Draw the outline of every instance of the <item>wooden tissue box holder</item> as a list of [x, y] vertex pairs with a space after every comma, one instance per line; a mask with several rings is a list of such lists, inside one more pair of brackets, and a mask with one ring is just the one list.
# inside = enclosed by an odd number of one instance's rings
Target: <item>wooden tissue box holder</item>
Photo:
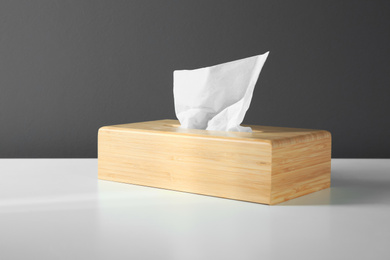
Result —
[[178, 120], [161, 120], [155, 121], [108, 126], [99, 129], [98, 138], [98, 178], [100, 179], [161, 188], [253, 202], [267, 204], [275, 204], [330, 187], [331, 159], [331, 134], [327, 131], [264, 126], [252, 126], [253, 133], [212, 131], [180, 128]]

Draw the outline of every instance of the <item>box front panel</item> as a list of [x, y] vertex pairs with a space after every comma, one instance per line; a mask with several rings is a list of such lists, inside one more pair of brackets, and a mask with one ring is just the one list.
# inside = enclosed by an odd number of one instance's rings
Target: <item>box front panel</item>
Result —
[[110, 128], [104, 128], [99, 131], [98, 163], [100, 179], [115, 181], [209, 195], [268, 204], [270, 200], [271, 184], [271, 144], [264, 142], [241, 141], [224, 139], [217, 139], [210, 137], [199, 137], [171, 134], [161, 134], [123, 130], [117, 130]]

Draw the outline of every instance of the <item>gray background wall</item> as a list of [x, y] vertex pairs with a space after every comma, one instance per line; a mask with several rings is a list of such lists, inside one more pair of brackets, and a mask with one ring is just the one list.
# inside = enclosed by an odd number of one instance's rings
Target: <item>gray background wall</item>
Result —
[[0, 2], [0, 157], [96, 157], [97, 131], [100, 126], [114, 124], [170, 118], [175, 118], [172, 91], [172, 72], [176, 69], [190, 69], [217, 64], [270, 51], [270, 55], [261, 73], [245, 123], [267, 125], [325, 129], [333, 133], [333, 157], [390, 157], [389, 119], [390, 55], [390, 1], [140, 1], [4, 1]]

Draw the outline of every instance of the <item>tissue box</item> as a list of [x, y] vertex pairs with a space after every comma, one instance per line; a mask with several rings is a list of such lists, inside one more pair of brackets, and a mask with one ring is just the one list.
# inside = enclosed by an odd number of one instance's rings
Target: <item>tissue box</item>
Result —
[[259, 203], [268, 204], [275, 204], [330, 187], [331, 159], [331, 135], [328, 131], [252, 125], [253, 133], [237, 132], [211, 131], [192, 129], [181, 129], [177, 120], [159, 120], [155, 121], [107, 126], [100, 128], [98, 135], [98, 178], [100, 179], [154, 187]]

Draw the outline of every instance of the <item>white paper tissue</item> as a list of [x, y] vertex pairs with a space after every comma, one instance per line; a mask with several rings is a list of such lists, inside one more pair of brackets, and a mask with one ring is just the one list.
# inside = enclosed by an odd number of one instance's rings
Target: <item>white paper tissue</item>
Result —
[[249, 107], [257, 79], [269, 53], [264, 54], [203, 68], [191, 70], [178, 70], [174, 71], [174, 98], [176, 115], [180, 122], [182, 128], [201, 129], [223, 131], [229, 131], [252, 132], [251, 128], [240, 126]]

